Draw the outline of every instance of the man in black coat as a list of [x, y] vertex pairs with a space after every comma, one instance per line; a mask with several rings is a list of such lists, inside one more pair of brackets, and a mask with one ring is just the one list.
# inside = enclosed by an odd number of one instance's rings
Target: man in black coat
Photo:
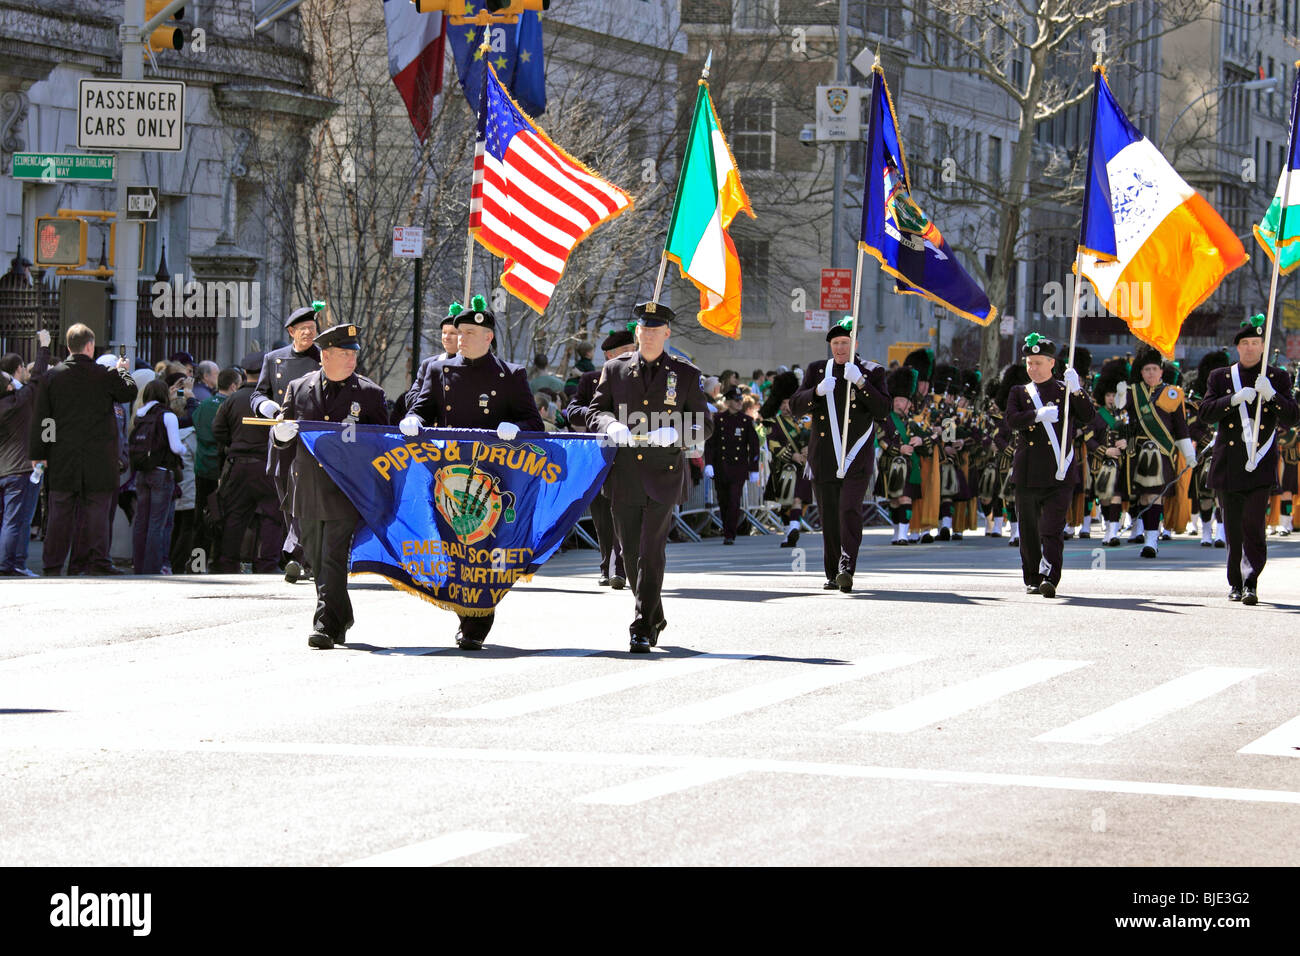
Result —
[[[1054, 343], [1035, 332], [1027, 336], [1021, 350], [1031, 382], [1011, 389], [1004, 420], [1017, 438], [1013, 467], [1023, 578], [1027, 592], [1054, 598], [1062, 569], [1066, 515], [1075, 486], [1079, 483], [1080, 463], [1073, 460], [1076, 437], [1093, 422], [1094, 409], [1074, 369], [1066, 368], [1063, 381], [1052, 377], [1057, 355]], [[1067, 394], [1069, 398], [1069, 435], [1063, 436], [1061, 419]], [[1063, 454], [1067, 460], [1063, 479], [1056, 478]]]
[[[790, 404], [795, 415], [811, 414], [813, 418], [808, 450], [808, 465], [822, 524], [825, 580], [824, 589], [851, 592], [861, 540], [863, 524], [863, 502], [874, 481], [874, 450], [871, 444], [875, 421], [889, 414], [891, 404], [883, 366], [851, 356], [852, 320], [848, 317], [831, 328], [826, 335], [833, 358], [812, 362]], [[849, 415], [848, 441], [844, 443], [843, 416]], [[844, 461], [844, 472], [840, 472], [841, 456]]]
[[[1292, 427], [1300, 417], [1289, 374], [1284, 369], [1268, 365], [1266, 377], [1262, 370], [1264, 316], [1258, 315], [1244, 322], [1235, 337], [1239, 361], [1230, 367], [1215, 369], [1210, 375], [1199, 410], [1200, 422], [1218, 426], [1207, 484], [1217, 492], [1228, 544], [1227, 575], [1230, 586], [1229, 600], [1253, 606], [1258, 603], [1258, 580], [1267, 560], [1266, 524], [1269, 499], [1277, 474], [1276, 432]], [[1263, 408], [1257, 446], [1252, 447], [1255, 419], [1261, 400]]]
[[[412, 438], [426, 427], [495, 429], [500, 440], [512, 441], [520, 430], [543, 432], [543, 425], [522, 366], [507, 363], [491, 352], [495, 334], [495, 317], [486, 307], [484, 297], [475, 295], [470, 308], [456, 315], [459, 349], [457, 355], [431, 365], [427, 379], [399, 425], [402, 434]], [[480, 650], [494, 622], [494, 613], [484, 616], [458, 615], [460, 622], [456, 643], [462, 650]]]
[[706, 444], [704, 478], [713, 480], [716, 491], [723, 524], [724, 545], [733, 545], [739, 525], [743, 492], [746, 481], [757, 482], [759, 477], [759, 438], [752, 419], [741, 411], [740, 391], [733, 385], [722, 396], [723, 406], [714, 416], [712, 434]]
[[[607, 481], [589, 506], [600, 552], [600, 575], [597, 583], [620, 591], [627, 584], [622, 548], [614, 529], [611, 499]], [[571, 430], [578, 432], [592, 431], [591, 424], [594, 414], [591, 404], [601, 371], [594, 369], [581, 374], [574, 398], [565, 411], [565, 416]], [[607, 362], [621, 355], [634, 351], [637, 347], [631, 328], [612, 330], [600, 345]]]
[[346, 632], [353, 624], [352, 608], [346, 589], [352, 539], [361, 515], [311, 454], [297, 447], [298, 421], [388, 425], [384, 391], [370, 380], [355, 373], [359, 350], [357, 326], [339, 325], [326, 330], [317, 340], [321, 349], [321, 368], [289, 383], [284, 395], [283, 420], [272, 427], [273, 441], [283, 453], [289, 481], [289, 508], [302, 530], [304, 551], [314, 571], [318, 599], [308, 646], [324, 650], [346, 642]]
[[95, 334], [86, 324], [72, 324], [65, 335], [70, 356], [48, 372], [38, 391], [29, 437], [29, 454], [32, 462], [46, 462], [49, 493], [49, 515], [43, 554], [44, 572], [47, 576], [61, 575], [64, 561], [68, 559], [68, 574], [104, 575], [121, 573], [113, 567], [110, 556], [110, 521], [120, 477], [119, 440], [114, 404], [134, 400], [138, 386], [129, 373], [125, 357], [110, 369], [94, 362]]
[[271, 438], [268, 426], [244, 423], [244, 418], [252, 416], [252, 400], [257, 397], [255, 376], [262, 367], [262, 353], [249, 353], [240, 363], [248, 375], [242, 385], [219, 406], [213, 424], [213, 433], [223, 459], [218, 496], [222, 518], [222, 535], [213, 568], [215, 573], [238, 573], [244, 536], [255, 515], [259, 517], [256, 556], [253, 566], [256, 573], [272, 573], [276, 571], [285, 536], [285, 529], [277, 491], [266, 467]]
[[616, 532], [623, 548], [625, 565], [635, 590], [635, 616], [630, 628], [630, 652], [647, 654], [666, 625], [661, 598], [666, 545], [675, 506], [685, 500], [691, 487], [684, 448], [704, 443], [713, 431], [698, 367], [664, 352], [674, 313], [665, 305], [649, 302], [636, 305], [638, 349], [605, 363], [590, 406], [596, 411], [590, 430], [602, 432], [620, 448], [605, 483], [610, 491]]
[[[320, 348], [314, 343], [319, 333], [318, 314], [325, 304], [318, 301], [294, 311], [285, 321], [284, 327], [292, 339], [292, 345], [266, 352], [251, 402], [251, 408], [255, 416], [274, 418], [280, 413], [289, 383], [320, 368]], [[292, 584], [303, 574], [304, 559], [299, 528], [288, 507], [288, 481], [287, 466], [280, 451], [273, 444], [269, 447], [266, 468], [279, 494], [286, 530], [284, 545], [286, 579]]]
[[394, 400], [390, 414], [390, 419], [393, 424], [399, 424], [406, 415], [411, 405], [423, 389], [433, 366], [439, 362], [455, 357], [459, 350], [459, 337], [455, 323], [456, 318], [464, 309], [460, 302], [451, 302], [447, 314], [441, 321], [441, 339], [444, 350], [439, 354], [420, 361], [413, 383], [407, 391]]

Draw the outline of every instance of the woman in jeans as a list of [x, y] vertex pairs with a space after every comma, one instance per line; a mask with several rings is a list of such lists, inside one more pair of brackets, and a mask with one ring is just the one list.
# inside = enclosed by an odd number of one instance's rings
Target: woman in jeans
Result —
[[167, 408], [170, 390], [163, 381], [153, 380], [146, 385], [133, 425], [133, 431], [150, 415], [161, 415], [167, 445], [171, 454], [162, 456], [165, 460], [163, 466], [135, 474], [136, 507], [133, 530], [133, 562], [135, 574], [157, 574], [162, 572], [169, 550], [173, 519], [175, 479], [172, 468], [184, 451], [180, 436], [177, 416]]

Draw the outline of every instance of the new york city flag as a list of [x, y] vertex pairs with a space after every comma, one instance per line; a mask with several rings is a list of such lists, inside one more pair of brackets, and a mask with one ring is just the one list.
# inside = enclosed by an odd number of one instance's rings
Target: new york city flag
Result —
[[516, 580], [527, 579], [557, 550], [601, 487], [616, 451], [594, 435], [521, 433], [513, 441], [502, 441], [491, 431], [464, 429], [429, 429], [409, 439], [392, 427], [303, 422], [298, 433], [303, 443], [362, 516], [351, 551], [350, 573], [379, 573], [397, 587], [464, 616], [483, 616], [492, 612]]
[[1171, 357], [1185, 317], [1213, 293], [1225, 276], [1248, 260], [1241, 242], [1208, 202], [1178, 175], [1156, 147], [1132, 124], [1114, 100], [1101, 67], [1094, 67], [1093, 117], [1077, 269], [1090, 280], [1107, 309], [1125, 321], [1135, 336]]
[[896, 293], [920, 295], [979, 325], [987, 325], [998, 314], [985, 293], [959, 263], [937, 227], [914, 201], [893, 106], [880, 65], [874, 65], [860, 247], [878, 260], [883, 270], [896, 279]]

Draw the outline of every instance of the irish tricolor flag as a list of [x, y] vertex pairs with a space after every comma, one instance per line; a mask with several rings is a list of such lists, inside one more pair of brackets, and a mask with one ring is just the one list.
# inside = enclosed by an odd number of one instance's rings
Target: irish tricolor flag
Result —
[[1096, 69], [1090, 153], [1085, 189], [1078, 268], [1090, 280], [1105, 307], [1127, 323], [1134, 336], [1171, 356], [1185, 317], [1215, 291], [1224, 277], [1247, 260], [1243, 245], [1211, 205], [1177, 174], [1155, 146], [1130, 122], [1113, 98], [1100, 67]]
[[735, 163], [719, 125], [706, 82], [701, 79], [664, 253], [679, 265], [682, 275], [699, 287], [701, 299], [699, 322], [707, 329], [733, 339], [740, 339], [741, 315], [741, 266], [727, 230], [735, 216], [742, 211], [755, 218]]
[[1277, 269], [1286, 275], [1300, 265], [1300, 207], [1300, 166], [1300, 160], [1297, 156], [1296, 132], [1298, 112], [1300, 108], [1300, 72], [1298, 72], [1293, 90], [1287, 166], [1281, 172], [1275, 194], [1262, 222], [1254, 228], [1255, 236], [1270, 259], [1276, 260], [1277, 248], [1281, 245], [1281, 258]]

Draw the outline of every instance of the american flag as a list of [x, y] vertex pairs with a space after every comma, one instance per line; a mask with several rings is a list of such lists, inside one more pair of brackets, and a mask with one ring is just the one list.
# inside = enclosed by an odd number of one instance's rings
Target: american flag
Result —
[[544, 311], [565, 268], [569, 254], [593, 229], [632, 207], [631, 195], [594, 174], [557, 146], [516, 107], [489, 64], [476, 145], [469, 225], [481, 245], [506, 261], [501, 285], [539, 313]]

